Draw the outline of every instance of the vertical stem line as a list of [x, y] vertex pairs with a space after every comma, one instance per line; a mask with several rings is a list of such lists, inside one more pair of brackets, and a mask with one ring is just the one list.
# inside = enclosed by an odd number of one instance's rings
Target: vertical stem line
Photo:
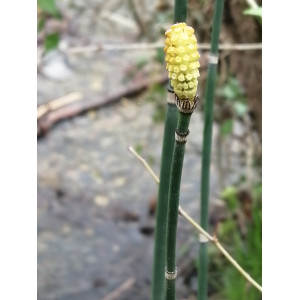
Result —
[[[211, 146], [212, 136], [213, 114], [213, 110], [217, 65], [213, 63], [210, 63], [208, 69], [208, 75], [206, 84], [205, 97], [204, 124], [202, 158], [201, 181], [201, 200], [200, 223], [202, 228], [207, 231], [208, 227], [208, 213], [210, 178], [210, 166]], [[207, 278], [208, 266], [207, 243], [200, 243], [199, 254], [198, 277], [198, 300], [207, 300]], [[219, 40], [222, 17], [224, 4], [224, 0], [215, 0], [215, 7], [213, 19], [213, 25], [211, 43], [211, 55], [218, 55]]]
[[[171, 173], [169, 192], [168, 204], [167, 219], [167, 240], [166, 249], [167, 251], [166, 268], [168, 272], [174, 272], [176, 269], [176, 239], [177, 229], [178, 213], [180, 190], [181, 177], [184, 157], [185, 149], [185, 143], [180, 143], [176, 141], [174, 146]], [[178, 122], [177, 129], [179, 133], [186, 134], [188, 130], [191, 114], [187, 114], [179, 113], [179, 117]], [[166, 300], [175, 300], [175, 279], [173, 280], [166, 280]]]
[[151, 300], [162, 300], [164, 296], [165, 276], [165, 268], [166, 246], [167, 222], [167, 218], [166, 214], [168, 203], [168, 199], [172, 156], [175, 140], [174, 133], [177, 121], [177, 108], [175, 104], [169, 104], [168, 102], [165, 122], [161, 162], [160, 175], [160, 179], [158, 197], [156, 212], [156, 218], [154, 254], [153, 260], [152, 275]]
[[176, 284], [175, 286], [176, 280], [166, 280], [166, 299], [168, 300], [172, 300], [170, 299], [175, 300], [176, 298]]
[[174, 19], [174, 24], [178, 22], [186, 22], [187, 10], [187, 6], [188, 0], [175, 0], [174, 12], [174, 16], [173, 21]]
[[[154, 253], [152, 273], [151, 300], [163, 300], [165, 288], [165, 276], [166, 246], [167, 222], [167, 218], [166, 213], [168, 205], [168, 200], [170, 177], [172, 156], [175, 140], [174, 136], [178, 115], [177, 109], [176, 105], [170, 104], [168, 102], [165, 123], [163, 142], [162, 157], [160, 173], [160, 180], [156, 213], [156, 220]], [[188, 0], [175, 0], [174, 17], [174, 23], [186, 21], [187, 5]], [[169, 92], [175, 92], [169, 80], [168, 88]]]

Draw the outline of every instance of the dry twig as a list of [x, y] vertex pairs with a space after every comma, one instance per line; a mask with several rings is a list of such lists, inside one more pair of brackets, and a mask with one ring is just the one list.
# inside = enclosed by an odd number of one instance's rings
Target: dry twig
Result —
[[215, 245], [221, 252], [231, 263], [240, 273], [243, 277], [261, 292], [262, 292], [262, 287], [246, 272], [243, 269], [230, 255], [219, 242], [217, 238], [213, 237], [208, 233], [198, 224], [180, 207], [179, 206], [179, 211], [182, 216], [183, 216], [202, 234], [210, 241], [215, 244]]
[[132, 146], [130, 146], [129, 145], [128, 150], [131, 152], [137, 157], [146, 168], [148, 171], [150, 173], [157, 183], [159, 183], [159, 179], [148, 164], [145, 159], [144, 159], [134, 150]]
[[[215, 245], [220, 251], [231, 263], [240, 273], [243, 277], [261, 292], [262, 292], [262, 287], [246, 272], [243, 269], [230, 255], [219, 242], [217, 238], [212, 236], [208, 233], [195, 221], [179, 206], [179, 214], [181, 215], [195, 227], [206, 239], [215, 244]], [[145, 160], [139, 155], [134, 151], [131, 151], [132, 147], [129, 147], [129, 149], [143, 164], [157, 183], [159, 183], [159, 179]]]
[[[118, 44], [106, 44], [94, 45], [90, 46], [76, 47], [69, 48], [68, 51], [75, 54], [82, 53], [95, 52], [105, 50], [141, 50], [145, 49], [147, 50], [152, 49], [163, 48], [165, 44], [158, 42], [156, 43], [140, 43]], [[262, 44], [223, 44], [219, 46], [219, 50], [237, 51], [262, 50]], [[210, 50], [210, 44], [198, 44], [199, 50]]]
[[64, 106], [73, 102], [81, 100], [83, 98], [83, 94], [80, 92], [74, 92], [65, 96], [52, 101], [46, 104], [42, 105], [37, 108], [37, 119], [38, 119], [45, 114], [49, 112]]
[[99, 97], [89, 101], [81, 101], [49, 112], [44, 118], [40, 118], [38, 123], [37, 134], [39, 136], [45, 133], [57, 122], [63, 119], [69, 118], [79, 114], [86, 111], [113, 103], [117, 101], [121, 98], [125, 96], [129, 96], [142, 91], [148, 88], [155, 83], [165, 83], [168, 78], [167, 74], [162, 74], [152, 79], [144, 79], [134, 84], [124, 87], [119, 88], [112, 94], [107, 96]]

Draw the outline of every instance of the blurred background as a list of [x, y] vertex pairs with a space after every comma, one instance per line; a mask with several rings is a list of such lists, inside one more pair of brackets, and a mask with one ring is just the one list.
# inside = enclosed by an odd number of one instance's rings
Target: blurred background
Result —
[[[38, 211], [37, 222], [38, 300], [45, 300], [142, 300], [150, 299], [150, 290], [156, 203], [158, 188], [152, 177], [127, 148], [131, 146], [148, 161], [155, 173], [159, 175], [166, 98], [167, 75], [164, 59], [164, 33], [172, 24], [174, 4], [172, 0], [37, 0], [37, 107], [37, 162], [37, 199]], [[261, 144], [262, 135], [261, 108], [262, 76], [261, 51], [262, 24], [256, 17], [245, 13], [252, 1], [240, 0], [226, 0], [220, 39], [220, 60], [216, 85], [211, 171], [210, 216], [211, 233], [217, 232], [218, 238], [229, 252], [255, 280], [261, 283]], [[200, 61], [199, 97], [201, 102], [192, 116], [183, 169], [180, 204], [191, 216], [199, 222], [201, 157], [203, 126], [203, 98], [206, 79], [214, 1], [189, 0], [187, 24], [193, 27], [199, 43]], [[209, 249], [209, 300], [259, 300], [262, 296], [242, 278], [212, 245]], [[184, 219], [179, 218], [177, 255], [178, 261], [177, 299], [196, 299], [197, 287], [197, 268], [198, 234]]]

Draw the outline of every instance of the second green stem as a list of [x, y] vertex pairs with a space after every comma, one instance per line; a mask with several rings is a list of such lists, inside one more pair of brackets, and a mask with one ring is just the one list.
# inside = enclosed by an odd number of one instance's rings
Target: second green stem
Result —
[[[211, 146], [212, 138], [213, 110], [217, 64], [210, 62], [208, 69], [208, 75], [206, 84], [205, 95], [204, 127], [203, 140], [202, 162], [201, 179], [201, 198], [200, 221], [201, 226], [206, 232], [208, 229], [208, 214], [209, 198], [210, 176], [210, 166]], [[207, 242], [200, 242], [198, 272], [198, 300], [207, 300], [207, 295], [208, 260], [207, 249]], [[215, 7], [213, 19], [213, 23], [211, 43], [211, 56], [217, 56], [218, 54], [220, 30], [224, 5], [224, 0], [215, 0]]]

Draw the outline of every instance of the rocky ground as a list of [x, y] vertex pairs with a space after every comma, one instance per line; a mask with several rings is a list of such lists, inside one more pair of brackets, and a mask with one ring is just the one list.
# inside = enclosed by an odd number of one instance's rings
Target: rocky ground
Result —
[[[153, 243], [154, 216], [149, 215], [149, 205], [155, 200], [157, 193], [157, 186], [153, 179], [140, 163], [127, 149], [130, 144], [139, 149], [143, 157], [149, 161], [155, 172], [159, 174], [163, 128], [163, 123], [154, 123], [152, 118], [158, 107], [155, 98], [145, 101], [145, 92], [130, 99], [121, 99], [118, 103], [100, 108], [66, 120], [56, 125], [43, 137], [39, 139], [37, 147], [38, 159], [37, 177], [38, 195], [37, 237], [38, 245], [38, 300], [101, 300], [129, 279], [133, 283], [115, 298], [121, 300], [149, 300]], [[135, 67], [155, 56], [155, 51], [124, 52], [118, 51], [78, 55], [67, 54], [62, 46], [60, 50], [51, 53], [44, 58], [38, 74], [38, 105], [42, 104], [75, 91], [83, 92], [85, 101], [101, 95], [109, 95], [116, 86], [128, 84], [129, 75]], [[199, 191], [203, 122], [199, 108], [192, 117], [182, 176], [181, 203], [183, 208], [198, 220], [199, 210]], [[189, 264], [193, 264], [197, 250], [197, 236], [188, 223], [179, 217], [178, 232], [178, 261], [179, 273], [183, 274]], [[244, 172], [245, 160], [240, 154], [245, 151], [244, 143], [234, 140], [229, 144], [231, 168], [225, 179], [225, 184], [234, 183]], [[213, 150], [211, 172], [211, 202], [219, 197], [219, 178], [216, 155], [216, 145], [217, 127], [214, 128]], [[179, 299], [187, 298], [195, 292], [196, 282], [186, 282], [179, 276], [177, 283]], [[245, 134], [239, 123], [235, 123], [234, 132], [241, 137]], [[143, 67], [142, 74], [152, 74], [153, 68], [157, 68], [152, 65]], [[84, 32], [88, 31], [88, 21], [77, 26]], [[111, 37], [107, 36], [106, 42], [116, 41]]]
[[[163, 124], [155, 125], [151, 118], [155, 107], [154, 103], [144, 103], [142, 95], [130, 101], [124, 100], [115, 105], [85, 114], [63, 122], [54, 127], [46, 136], [38, 140], [38, 299], [100, 299], [115, 289], [131, 276], [135, 281], [134, 286], [117, 299], [149, 299], [151, 261], [152, 257], [154, 218], [148, 215], [149, 204], [157, 194], [157, 185], [145, 169], [127, 149], [128, 145], [137, 146], [144, 157], [150, 161], [155, 172], [159, 173]], [[191, 133], [187, 144], [182, 179], [181, 204], [190, 214], [197, 218], [199, 209], [200, 157], [202, 125], [200, 112], [196, 112], [193, 116], [190, 128]], [[179, 221], [179, 249], [192, 243], [193, 247], [197, 246], [193, 230], [183, 219]], [[211, 186], [212, 201], [218, 196], [218, 183], [216, 167], [213, 163]], [[231, 181], [235, 180], [239, 173], [233, 171]]]

